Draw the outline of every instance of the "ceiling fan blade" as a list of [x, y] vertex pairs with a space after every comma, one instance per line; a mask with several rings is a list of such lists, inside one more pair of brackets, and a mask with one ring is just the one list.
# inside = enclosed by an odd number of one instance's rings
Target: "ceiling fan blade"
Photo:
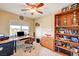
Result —
[[25, 3], [26, 5], [31, 6], [31, 4], [27, 3]]
[[31, 7], [35, 6], [35, 5], [28, 3], [25, 4]]
[[21, 9], [21, 11], [26, 11], [30, 9], [28, 9]]
[[36, 10], [38, 13], [43, 14], [43, 12], [41, 11]]
[[44, 4], [45, 3], [40, 3], [35, 7], [38, 8], [39, 8], [43, 6]]

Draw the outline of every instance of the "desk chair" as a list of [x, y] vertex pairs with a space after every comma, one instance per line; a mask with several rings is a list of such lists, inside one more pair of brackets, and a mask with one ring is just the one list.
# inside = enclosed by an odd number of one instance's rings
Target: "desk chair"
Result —
[[32, 50], [35, 49], [33, 44], [34, 40], [34, 38], [30, 37], [29, 36], [27, 41], [26, 39], [24, 43], [25, 44], [25, 48], [24, 52], [30, 51], [29, 52], [30, 54]]

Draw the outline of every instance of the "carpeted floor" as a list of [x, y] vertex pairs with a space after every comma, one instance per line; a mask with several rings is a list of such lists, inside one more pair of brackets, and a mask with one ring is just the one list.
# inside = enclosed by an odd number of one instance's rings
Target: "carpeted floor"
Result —
[[53, 52], [50, 50], [41, 46], [40, 44], [36, 43], [34, 43], [35, 50], [34, 48], [31, 52], [30, 54], [29, 51], [24, 52], [24, 50], [26, 49], [22, 48], [17, 49], [16, 53], [13, 53], [15, 54], [11, 56], [61, 56], [61, 55], [55, 52]]

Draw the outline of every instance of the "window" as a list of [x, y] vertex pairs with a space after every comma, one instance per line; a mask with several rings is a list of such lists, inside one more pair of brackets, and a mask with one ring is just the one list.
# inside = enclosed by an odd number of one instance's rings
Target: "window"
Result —
[[23, 30], [25, 34], [29, 34], [29, 27], [27, 26], [22, 26], [22, 32]]
[[15, 36], [16, 35], [18, 31], [24, 31], [25, 34], [29, 34], [29, 26], [25, 26], [15, 25], [10, 25], [10, 35], [14, 35]]

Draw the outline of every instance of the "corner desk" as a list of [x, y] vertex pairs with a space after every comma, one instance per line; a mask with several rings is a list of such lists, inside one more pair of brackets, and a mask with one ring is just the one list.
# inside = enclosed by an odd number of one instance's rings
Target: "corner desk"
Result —
[[6, 40], [0, 41], [0, 56], [9, 56], [13, 54], [15, 51], [16, 53], [16, 41], [19, 40], [24, 40], [29, 38], [31, 36], [20, 36], [22, 37], [18, 37], [10, 38]]

